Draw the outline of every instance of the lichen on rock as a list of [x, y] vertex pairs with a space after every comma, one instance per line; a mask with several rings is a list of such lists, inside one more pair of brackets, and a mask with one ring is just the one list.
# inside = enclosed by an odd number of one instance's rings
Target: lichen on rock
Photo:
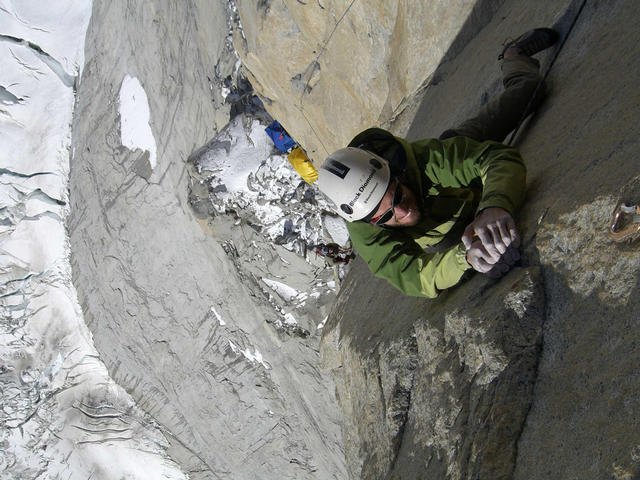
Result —
[[[322, 352], [327, 366], [335, 374], [340, 402], [346, 417], [344, 431], [348, 465], [353, 478], [509, 478], [515, 466], [516, 445], [532, 399], [544, 317], [544, 295], [542, 277], [538, 267], [518, 268], [496, 285], [479, 276], [439, 300], [418, 302], [384, 288], [384, 283], [376, 280], [365, 286], [356, 281], [364, 266], [359, 261], [349, 274], [325, 329]], [[372, 289], [378, 301], [372, 302]]]

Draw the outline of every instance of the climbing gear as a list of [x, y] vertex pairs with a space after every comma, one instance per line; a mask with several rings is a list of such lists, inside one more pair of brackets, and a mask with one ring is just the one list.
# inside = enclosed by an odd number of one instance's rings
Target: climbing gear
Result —
[[311, 161], [310, 161], [305, 152], [300, 146], [296, 146], [288, 155], [288, 160], [296, 171], [303, 179], [303, 180], [309, 184], [313, 184], [318, 178], [318, 172]]
[[334, 203], [336, 212], [348, 221], [357, 221], [365, 218], [377, 210], [379, 204], [383, 197], [390, 182], [391, 175], [388, 163], [385, 159], [371, 152], [362, 149], [351, 147], [346, 147], [335, 152], [326, 159], [320, 168], [317, 185], [321, 192]]
[[273, 121], [270, 125], [265, 128], [266, 133], [272, 140], [275, 146], [280, 153], [287, 153], [297, 145], [295, 141], [278, 121]]
[[619, 203], [614, 210], [611, 223], [609, 229], [609, 236], [613, 241], [618, 242], [633, 241], [640, 236], [640, 205], [628, 205], [625, 203]]
[[554, 45], [557, 41], [559, 37], [559, 33], [550, 28], [537, 28], [526, 32], [514, 40], [508, 41], [503, 45], [503, 49], [498, 58], [500, 60], [504, 59], [504, 54], [509, 48], [516, 47], [522, 55], [531, 56]]
[[380, 216], [371, 218], [369, 222], [375, 225], [379, 226], [383, 225], [393, 218], [394, 214], [394, 209], [402, 202], [403, 196], [403, 190], [400, 182], [396, 181], [396, 185], [392, 201], [391, 207], [387, 210]]
[[319, 244], [309, 246], [316, 254], [333, 260], [334, 262], [348, 264], [355, 256], [355, 254], [351, 248], [346, 247], [342, 247], [336, 243], [319, 243]]

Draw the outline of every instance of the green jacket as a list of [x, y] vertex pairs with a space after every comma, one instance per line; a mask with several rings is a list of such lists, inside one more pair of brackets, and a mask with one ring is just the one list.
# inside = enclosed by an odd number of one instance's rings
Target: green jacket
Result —
[[[489, 207], [501, 207], [513, 214], [523, 201], [525, 189], [525, 168], [521, 156], [515, 149], [499, 143], [487, 141], [481, 143], [469, 138], [459, 136], [444, 140], [428, 139], [410, 143], [380, 129], [369, 129], [358, 135], [349, 145], [369, 149], [391, 161], [392, 165], [400, 159], [404, 169], [403, 180], [416, 194], [422, 214], [420, 224], [405, 228], [386, 228], [359, 221], [347, 224], [353, 246], [376, 276], [386, 279], [406, 295], [434, 298], [443, 290], [456, 285], [470, 265], [466, 261], [466, 253], [460, 238], [463, 230], [472, 220], [474, 214]], [[449, 231], [453, 237], [447, 248], [441, 248]]]

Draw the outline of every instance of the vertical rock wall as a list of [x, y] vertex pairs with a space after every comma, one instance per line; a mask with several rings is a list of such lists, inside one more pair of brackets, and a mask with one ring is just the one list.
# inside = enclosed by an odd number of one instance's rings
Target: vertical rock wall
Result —
[[[328, 364], [338, 372], [341, 405], [351, 420], [347, 456], [353, 477], [382, 478], [597, 478], [632, 479], [640, 475], [640, 431], [638, 417], [640, 412], [638, 282], [640, 271], [638, 244], [616, 245], [607, 236], [608, 224], [617, 201], [640, 202], [640, 192], [637, 167], [640, 69], [637, 32], [638, 10], [634, 1], [588, 1], [578, 1], [530, 3], [523, 0], [506, 1], [492, 19], [460, 53], [438, 67], [436, 78], [425, 91], [408, 135], [412, 140], [436, 135], [464, 120], [501, 89], [497, 56], [502, 42], [534, 27], [559, 23], [566, 29], [577, 11], [581, 12], [548, 77], [548, 98], [516, 140], [528, 167], [528, 196], [517, 222], [522, 233], [525, 270], [515, 270], [497, 284], [478, 275], [434, 302], [403, 298], [372, 277], [365, 267], [351, 271], [326, 328], [324, 350]], [[542, 346], [536, 368], [535, 339], [542, 327]], [[549, 64], [552, 51], [539, 55], [543, 67]], [[539, 267], [541, 275], [520, 276]], [[544, 303], [524, 300], [544, 297]], [[534, 289], [520, 288], [531, 281]]]
[[[253, 85], [263, 98], [268, 109], [302, 145], [314, 161], [322, 161], [326, 155], [343, 146], [358, 132], [370, 126], [388, 122], [411, 104], [415, 94], [431, 75], [462, 29], [476, 2], [467, 0], [422, 2], [410, 0], [392, 1], [326, 0], [304, 2], [295, 0], [257, 2], [239, 0], [237, 4], [245, 35], [235, 35], [234, 42]], [[495, 2], [484, 2], [493, 8]]]
[[461, 289], [434, 301], [409, 301], [398, 292], [390, 291], [384, 281], [376, 279], [360, 282], [352, 280], [368, 274], [366, 265], [360, 263], [350, 273], [326, 328], [323, 345], [324, 366], [333, 369], [338, 381], [338, 396], [345, 411], [345, 446], [351, 478], [375, 479], [382, 478], [448, 478], [452, 479], [473, 478], [510, 479], [514, 469], [518, 441], [531, 403], [540, 347], [545, 306], [542, 277], [538, 268], [518, 269], [490, 289], [479, 276]]
[[[74, 282], [98, 351], [114, 377], [156, 421], [171, 444], [170, 454], [192, 478], [345, 478], [337, 410], [330, 378], [318, 370], [315, 340], [301, 341], [276, 332], [269, 323], [276, 313], [256, 303], [220, 245], [199, 226], [188, 205], [186, 160], [193, 151], [207, 142], [228, 120], [228, 109], [221, 100], [221, 79], [230, 72], [235, 61], [224, 48], [228, 32], [226, 2], [190, 1], [146, 2], [96, 1], [87, 35], [86, 60], [73, 127], [74, 149], [71, 173], [71, 214], [69, 226], [73, 256]], [[123, 146], [127, 128], [146, 126], [146, 118], [126, 123], [122, 99], [136, 104], [139, 113], [148, 101], [150, 135], [139, 148]], [[123, 90], [124, 77], [136, 79]]]
[[[281, 336], [267, 324], [273, 312], [255, 306], [222, 249], [198, 228], [187, 206], [184, 160], [227, 121], [216, 91], [216, 69], [227, 31], [221, 3], [191, 2], [164, 3], [96, 2], [88, 37], [87, 60], [76, 117], [70, 224], [75, 280], [97, 347], [113, 375], [159, 423], [172, 443], [171, 454], [195, 478], [273, 478], [346, 478], [424, 478], [634, 478], [640, 473], [638, 423], [638, 277], [640, 270], [636, 246], [614, 246], [606, 238], [606, 221], [624, 186], [636, 176], [638, 93], [637, 8], [632, 0], [588, 1], [549, 78], [550, 96], [518, 141], [529, 168], [528, 200], [519, 217], [525, 264], [497, 284], [478, 276], [434, 302], [406, 299], [371, 277], [363, 264], [353, 268], [327, 326], [323, 349], [327, 366], [337, 373], [337, 389], [345, 416], [347, 468], [343, 464], [339, 414], [332, 408], [332, 381], [318, 369], [313, 345]], [[461, 121], [500, 89], [500, 71], [495, 59], [503, 40], [533, 27], [553, 24], [573, 2], [469, 2], [449, 3], [292, 1], [287, 1], [237, 2], [244, 30], [235, 40], [248, 74], [269, 109], [317, 160], [346, 142], [361, 128], [385, 122], [402, 134], [406, 128], [391, 121], [406, 106], [416, 113], [408, 137], [434, 136]], [[126, 74], [138, 78], [150, 102], [150, 125], [157, 147], [157, 165], [151, 169], [150, 154], [122, 147], [117, 98]], [[219, 63], [222, 74], [231, 61]]]

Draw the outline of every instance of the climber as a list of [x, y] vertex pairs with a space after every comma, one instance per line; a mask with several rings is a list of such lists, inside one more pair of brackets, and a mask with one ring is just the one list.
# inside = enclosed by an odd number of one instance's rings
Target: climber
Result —
[[542, 28], [529, 31], [507, 44], [498, 58], [502, 61], [504, 92], [484, 106], [477, 116], [442, 134], [439, 138], [409, 142], [381, 129], [371, 128], [357, 135], [346, 148], [334, 152], [322, 164], [317, 182], [319, 190], [334, 203], [337, 213], [348, 221], [348, 228], [353, 246], [375, 275], [386, 279], [406, 295], [434, 297], [441, 291], [459, 283], [466, 271], [472, 269], [496, 278], [510, 270], [519, 259], [519, 236], [512, 216], [523, 200], [525, 187], [525, 167], [518, 151], [500, 142], [514, 129], [528, 110], [537, 106], [541, 99], [542, 79], [539, 73], [539, 62], [531, 56], [553, 45], [560, 35], [552, 29]]

